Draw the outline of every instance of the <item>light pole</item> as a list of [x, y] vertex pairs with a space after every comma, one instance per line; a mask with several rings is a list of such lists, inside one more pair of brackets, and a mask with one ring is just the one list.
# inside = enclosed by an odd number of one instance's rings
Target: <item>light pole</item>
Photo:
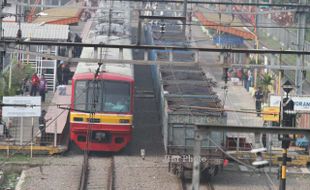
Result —
[[[295, 110], [294, 109], [294, 102], [289, 98], [289, 94], [293, 88], [291, 83], [287, 80], [283, 85], [283, 89], [286, 93], [286, 98], [283, 99], [281, 107], [281, 111], [282, 115], [281, 116], [281, 120], [282, 126], [287, 127], [293, 127], [294, 123], [294, 116], [291, 115], [291, 111]], [[291, 140], [288, 134], [283, 134], [282, 138], [279, 138], [279, 140], [282, 140], [282, 146], [283, 150], [282, 157], [282, 162], [280, 170], [280, 181], [279, 190], [285, 190], [286, 188], [286, 170], [287, 162], [291, 161], [290, 160], [287, 156], [288, 149], [290, 145]]]
[[[259, 47], [258, 34], [258, 26], [257, 28], [258, 20], [258, 7], [256, 7], [255, 10], [255, 32], [254, 30], [255, 34], [255, 47], [258, 51]], [[257, 78], [257, 68], [255, 68], [254, 71], [254, 88], [256, 88]], [[256, 54], [255, 59], [255, 64], [258, 65], [258, 54]], [[257, 5], [258, 4], [258, 0], [256, 0]]]

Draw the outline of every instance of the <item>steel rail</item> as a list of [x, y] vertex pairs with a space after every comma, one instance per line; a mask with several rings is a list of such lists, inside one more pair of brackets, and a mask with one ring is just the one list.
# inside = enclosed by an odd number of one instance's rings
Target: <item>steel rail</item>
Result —
[[78, 189], [80, 190], [84, 190], [86, 189], [88, 177], [89, 171], [88, 166], [89, 168], [89, 158], [88, 151], [84, 151], [83, 162], [82, 166], [82, 170], [80, 178], [80, 181]]
[[111, 165], [109, 169], [109, 173], [107, 187], [108, 190], [114, 190], [115, 186], [114, 181], [115, 170], [114, 157], [113, 155], [111, 158]]

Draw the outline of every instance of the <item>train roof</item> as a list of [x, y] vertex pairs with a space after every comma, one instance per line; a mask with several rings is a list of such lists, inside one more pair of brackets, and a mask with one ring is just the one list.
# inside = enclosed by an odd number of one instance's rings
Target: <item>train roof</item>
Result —
[[[107, 63], [103, 62], [103, 64], [101, 67], [100, 72], [112, 73], [121, 75], [133, 78], [134, 74], [133, 69], [133, 65], [124, 63], [121, 64], [117, 63]], [[98, 63], [79, 62], [79, 63], [76, 69], [75, 74], [86, 73], [95, 73], [95, 72], [98, 67]], [[118, 49], [112, 48], [103, 48], [102, 50], [98, 49], [98, 53], [97, 58], [100, 58], [101, 51], [102, 53], [101, 57], [104, 61], [104, 59], [118, 59], [119, 57], [119, 53]], [[90, 47], [84, 47], [81, 54], [80, 58], [95, 58], [94, 49]], [[129, 40], [127, 39], [123, 39], [119, 37], [116, 36], [112, 36], [108, 39], [116, 43], [112, 43], [114, 44], [123, 44], [127, 42], [128, 44]], [[132, 58], [132, 54], [130, 49], [124, 49], [123, 52], [123, 56], [124, 60], [131, 60]], [[100, 42], [104, 41], [106, 41], [102, 39], [107, 39], [107, 36], [98, 36]]]
[[[130, 9], [128, 3], [120, 3], [111, 4], [103, 2], [99, 2], [98, 6], [102, 9], [97, 10], [95, 17], [92, 17], [89, 27], [88, 31], [85, 31], [85, 35], [83, 35], [83, 42], [86, 42], [96, 44], [102, 43], [105, 44], [111, 44], [120, 45], [131, 44], [130, 27]], [[128, 77], [133, 79], [134, 75], [133, 69], [133, 65], [129, 64], [126, 64], [126, 60], [132, 60], [132, 53], [131, 49], [123, 49], [123, 64], [117, 63], [106, 62], [102, 61], [103, 64], [100, 71], [106, 73], [119, 75], [121, 77]], [[95, 56], [94, 48], [84, 47], [80, 57], [92, 59], [93, 58], [104, 60], [120, 60], [120, 55], [118, 48], [98, 48], [97, 55]], [[79, 62], [76, 69], [75, 74], [90, 73], [95, 73], [98, 67], [98, 63], [93, 63]], [[109, 15], [112, 17], [109, 19], [105, 18]], [[118, 8], [115, 7], [119, 4]], [[121, 23], [120, 20], [124, 20]], [[111, 9], [112, 11], [108, 11]]]
[[[102, 65], [100, 71], [101, 73], [104, 72], [108, 73], [117, 74], [133, 78], [133, 66], [129, 64], [110, 64], [106, 63]], [[98, 67], [98, 63], [87, 63], [83, 62], [78, 64], [75, 74], [91, 73], [95, 73]]]

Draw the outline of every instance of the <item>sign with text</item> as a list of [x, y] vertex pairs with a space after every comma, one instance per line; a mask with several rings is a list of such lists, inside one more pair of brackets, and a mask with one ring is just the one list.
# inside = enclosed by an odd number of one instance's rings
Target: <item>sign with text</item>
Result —
[[[39, 96], [5, 96], [7, 97], [3, 97], [3, 103], [6, 104], [11, 104], [11, 106], [3, 106], [3, 110], [2, 111], [3, 117], [39, 117], [41, 114], [41, 97]], [[25, 107], [17, 106], [13, 106], [14, 104], [17, 105], [28, 105]]]
[[[297, 111], [310, 111], [310, 97], [291, 97], [294, 102], [294, 110]], [[281, 98], [280, 96], [272, 96], [274, 95], [270, 96], [270, 106], [275, 106], [279, 107], [280, 106]]]
[[279, 107], [264, 107], [262, 113], [264, 114], [262, 114], [264, 122], [265, 121], [272, 121], [279, 122]]

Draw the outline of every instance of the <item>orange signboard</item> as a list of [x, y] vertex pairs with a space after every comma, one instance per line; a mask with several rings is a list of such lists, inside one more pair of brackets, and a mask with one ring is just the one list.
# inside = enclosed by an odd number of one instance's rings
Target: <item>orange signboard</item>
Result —
[[262, 113], [264, 122], [265, 121], [272, 121], [279, 122], [279, 114], [280, 110], [279, 107], [264, 107]]

